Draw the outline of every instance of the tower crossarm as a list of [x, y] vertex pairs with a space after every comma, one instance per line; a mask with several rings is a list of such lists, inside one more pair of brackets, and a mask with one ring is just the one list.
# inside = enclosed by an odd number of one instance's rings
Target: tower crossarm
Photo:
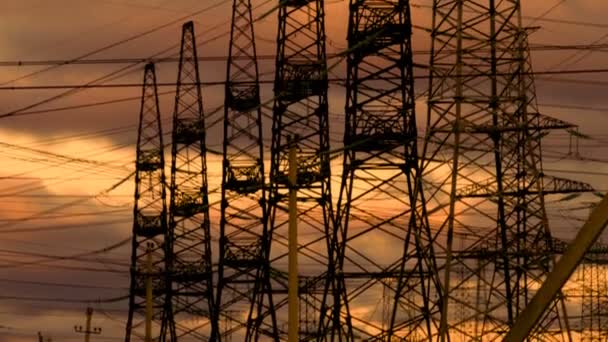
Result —
[[567, 179], [548, 175], [544, 175], [543, 179], [544, 181], [544, 188], [543, 192], [546, 194], [568, 194], [572, 193], [593, 192], [594, 188], [590, 184], [574, 180]]
[[[497, 185], [494, 179], [485, 179], [487, 180], [475, 182], [461, 188], [457, 193], [458, 198], [486, 198], [495, 197], [501, 195], [505, 196], [536, 195], [540, 193], [537, 187], [511, 187], [507, 186], [503, 187], [503, 192], [499, 195]], [[557, 194], [564, 194], [590, 192], [594, 191], [593, 187], [587, 183], [553, 176], [543, 175], [542, 179], [544, 184], [542, 191], [544, 195]]]

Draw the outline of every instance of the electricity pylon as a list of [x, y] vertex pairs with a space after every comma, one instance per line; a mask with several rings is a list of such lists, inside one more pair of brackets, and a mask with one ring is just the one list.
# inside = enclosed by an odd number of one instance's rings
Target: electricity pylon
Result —
[[171, 298], [176, 329], [180, 339], [212, 340], [218, 339], [218, 318], [215, 311], [213, 285], [206, 155], [205, 126], [194, 27], [192, 21], [183, 25], [176, 94], [173, 118], [169, 224], [169, 238], [167, 242], [170, 252], [167, 259], [171, 283]]
[[[255, 334], [266, 334], [275, 340], [282, 338], [287, 326], [287, 265], [288, 195], [290, 186], [288, 180], [288, 156], [290, 147], [293, 143], [298, 147], [297, 176], [298, 224], [300, 240], [299, 247], [300, 280], [299, 293], [300, 323], [300, 340], [314, 339], [318, 332], [320, 305], [326, 284], [326, 270], [332, 267], [330, 258], [333, 226], [331, 222], [332, 210], [330, 183], [328, 105], [328, 83], [324, 25], [325, 15], [322, 0], [287, 0], [278, 3], [278, 30], [273, 113], [269, 199], [269, 235], [271, 242], [265, 253], [269, 258], [271, 268], [269, 274], [265, 275], [271, 279], [271, 289], [274, 307], [265, 307], [257, 319]], [[272, 312], [276, 312], [278, 335], [269, 316]]]
[[[349, 306], [352, 326], [356, 334], [367, 340], [389, 341], [397, 339], [411, 341], [431, 340], [439, 325], [440, 291], [430, 228], [425, 210], [418, 156], [411, 39], [412, 25], [408, 0], [351, 0], [348, 33], [346, 97], [343, 172], [336, 221], [340, 230], [339, 266], [347, 290], [340, 314], [346, 318]], [[376, 310], [378, 303], [375, 299], [384, 296], [390, 298], [383, 310]], [[352, 331], [347, 336], [352, 340]]]
[[[229, 316], [238, 323], [233, 327], [223, 327], [223, 332], [226, 336], [248, 341], [252, 339], [254, 323], [263, 307], [272, 307], [269, 289], [268, 238], [263, 144], [262, 137], [262, 111], [258, 69], [251, 4], [251, 0], [233, 0], [232, 22], [227, 69], [227, 80], [225, 88], [221, 210], [217, 297], [216, 301], [217, 311], [221, 316]], [[276, 319], [271, 311], [270, 325], [276, 328]], [[247, 327], [247, 332], [239, 331], [241, 326]], [[239, 316], [230, 315], [230, 312], [238, 312]], [[247, 319], [243, 323], [243, 315]]]
[[[166, 243], [168, 239], [165, 176], [164, 147], [156, 83], [155, 64], [146, 64], [144, 73], [136, 155], [134, 216], [131, 263], [131, 276], [129, 298], [129, 311], [127, 320], [125, 341], [143, 340], [143, 331], [146, 314], [146, 279], [151, 276], [154, 297], [152, 318], [154, 324], [152, 333], [159, 341], [174, 340], [174, 328], [171, 313], [171, 304], [168, 297], [169, 291], [167, 279], [167, 256]], [[147, 263], [147, 256], [150, 251], [153, 264], [153, 272], [151, 275]]]
[[580, 330], [582, 342], [605, 341], [608, 337], [608, 275], [606, 267], [608, 251], [605, 246], [600, 251], [589, 253], [586, 258], [579, 267], [580, 281], [578, 289], [582, 291], [581, 302], [581, 315]]
[[[526, 31], [522, 26], [520, 0], [497, 1], [491, 0], [435, 0], [433, 7], [432, 48], [428, 105], [428, 121], [424, 148], [423, 173], [427, 189], [427, 209], [437, 232], [435, 242], [444, 293], [439, 334], [443, 342], [455, 337], [467, 340], [500, 340], [529, 301], [552, 266], [554, 254], [552, 240], [544, 205], [545, 195], [591, 190], [587, 184], [546, 176], [542, 172], [541, 138], [550, 130], [571, 128], [569, 124], [541, 115], [537, 108]], [[529, 340], [567, 340], [569, 332], [565, 306], [557, 299]], [[475, 288], [472, 302], [463, 300], [462, 293]]]

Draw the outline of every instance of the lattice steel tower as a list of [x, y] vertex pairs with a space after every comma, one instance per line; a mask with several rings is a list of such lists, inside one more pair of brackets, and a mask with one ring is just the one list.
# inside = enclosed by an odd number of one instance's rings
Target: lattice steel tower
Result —
[[[269, 274], [267, 251], [269, 243], [268, 238], [263, 144], [262, 137], [262, 109], [260, 98], [260, 87], [252, 15], [251, 0], [234, 0], [225, 92], [222, 188], [217, 298], [216, 303], [219, 314], [235, 321], [233, 325], [224, 327], [223, 332], [226, 336], [248, 341], [253, 339], [254, 318], [259, 316], [263, 307], [272, 307], [268, 278], [263, 276]], [[270, 319], [272, 327], [276, 327], [274, 312], [270, 312]], [[241, 326], [247, 326], [247, 332], [238, 331]], [[243, 325], [243, 315], [246, 319]]]
[[[127, 320], [125, 341], [143, 340], [146, 311], [146, 282], [150, 277], [154, 296], [152, 317], [153, 321], [152, 335], [160, 341], [170, 340], [166, 337], [175, 332], [171, 315], [171, 303], [167, 296], [169, 292], [166, 268], [167, 215], [165, 180], [165, 166], [163, 154], [164, 148], [156, 84], [155, 64], [146, 64], [144, 74], [136, 155], [135, 188], [134, 215], [131, 265], [131, 277], [129, 297], [129, 311]], [[148, 258], [152, 259], [152, 268], [148, 264]]]
[[[450, 338], [500, 340], [529, 301], [549, 270], [554, 256], [553, 244], [544, 204], [544, 195], [591, 190], [588, 185], [544, 175], [542, 171], [541, 139], [549, 130], [571, 128], [569, 124], [542, 115], [538, 112], [527, 43], [527, 34], [521, 23], [521, 9], [519, 0], [498, 1], [490, 0], [435, 0], [433, 5], [432, 50], [428, 107], [428, 123], [425, 138], [423, 172], [427, 186], [427, 209], [437, 234], [436, 243], [444, 292], [440, 331], [442, 341]], [[555, 302], [529, 340], [565, 340], [569, 332], [567, 317], [563, 304]]]
[[[570, 314], [571, 321], [570, 328], [578, 333], [576, 341], [587, 342], [608, 341], [608, 274], [606, 265], [608, 265], [608, 245], [598, 241], [587, 251], [583, 259], [568, 283], [564, 287], [563, 293], [571, 307], [580, 309]], [[569, 243], [556, 239], [555, 243], [557, 251], [564, 253]]]
[[169, 243], [171, 253], [168, 259], [171, 276], [173, 314], [179, 339], [209, 340], [214, 341], [218, 335], [218, 320], [215, 312], [212, 273], [211, 244], [206, 157], [205, 130], [205, 122], [201, 92], [194, 28], [193, 22], [189, 22], [183, 25], [176, 96], [173, 118], [169, 229], [171, 233]]
[[606, 264], [608, 264], [608, 250], [607, 246], [598, 244], [589, 251], [579, 268], [579, 277], [576, 289], [581, 292], [580, 300], [581, 306], [580, 324], [578, 328], [580, 329], [580, 342], [587, 342], [604, 341], [608, 340], [608, 276]]
[[[431, 339], [439, 324], [438, 320], [440, 292], [430, 230], [424, 209], [419, 173], [411, 40], [412, 27], [408, 0], [351, 0], [348, 32], [346, 120], [344, 139], [344, 166], [337, 215], [340, 231], [339, 263], [347, 290], [344, 306], [351, 309], [350, 316], [354, 333], [366, 340], [388, 341], [393, 340], [422, 341]], [[379, 300], [383, 295], [389, 299], [382, 309]], [[342, 309], [342, 316], [349, 317], [346, 310]], [[352, 332], [348, 336], [352, 341]]]
[[[289, 190], [288, 175], [288, 153], [291, 141], [298, 147], [297, 193], [298, 205], [300, 282], [299, 291], [300, 325], [300, 340], [311, 340], [317, 335], [320, 303], [324, 292], [326, 273], [330, 259], [328, 253], [332, 235], [329, 151], [328, 102], [327, 95], [328, 89], [323, 0], [288, 0], [278, 3], [278, 32], [274, 93], [269, 200], [269, 221], [272, 250], [269, 246], [274, 307], [265, 309], [260, 318], [267, 329], [257, 329], [256, 333], [269, 333], [274, 340], [285, 338], [287, 311], [287, 260], [288, 194]], [[275, 335], [269, 315], [272, 310], [276, 312], [279, 335]]]

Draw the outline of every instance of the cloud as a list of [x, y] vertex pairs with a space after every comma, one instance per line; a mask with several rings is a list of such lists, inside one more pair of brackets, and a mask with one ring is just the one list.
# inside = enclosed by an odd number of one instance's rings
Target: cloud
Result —
[[[61, 162], [56, 157], [0, 146], [1, 177], [26, 172], [31, 179], [2, 180], [0, 220], [0, 248], [55, 255], [67, 255], [82, 251], [98, 249], [130, 236], [132, 182], [128, 182], [110, 194], [66, 209], [42, 219], [28, 220], [9, 226], [4, 225], [73, 201], [65, 195], [87, 196], [108, 188], [127, 173], [81, 163], [52, 166]], [[200, 1], [142, 2], [99, 1], [97, 5], [75, 0], [63, 1], [61, 6], [50, 6], [47, 1], [28, 0], [20, 2], [10, 1], [3, 10], [7, 19], [0, 22], [0, 60], [69, 59], [166, 22], [180, 15], [172, 11], [190, 11], [201, 6]], [[136, 88], [104, 89], [79, 92], [35, 109], [85, 104], [131, 97], [135, 100], [105, 106], [81, 108], [68, 111], [2, 119], [0, 142], [39, 148], [49, 152], [114, 164], [132, 163], [141, 89]], [[83, 320], [83, 304], [13, 302], [2, 306], [0, 310], [15, 313], [6, 324], [29, 334], [43, 327], [57, 336], [72, 336], [71, 325], [65, 319], [78, 323]], [[27, 281], [66, 282], [77, 284], [100, 284], [123, 289], [129, 280], [124, 274], [110, 274], [51, 268], [52, 265], [82, 265], [82, 263], [63, 263], [43, 264], [50, 266], [11, 268], [11, 276]], [[540, 102], [606, 106], [603, 88], [566, 82], [552, 82], [538, 79], [537, 88]], [[91, 57], [98, 58], [143, 57], [180, 42], [180, 24]], [[83, 83], [122, 67], [117, 65], [67, 66], [18, 82], [14, 85], [69, 84]], [[596, 28], [542, 22], [543, 29], [531, 36], [533, 44], [577, 44], [593, 42], [605, 34]], [[105, 290], [76, 289], [20, 283], [0, 283], [1, 290], [19, 296], [50, 296], [80, 298], [105, 295]], [[603, 22], [608, 5], [594, 0], [566, 2], [547, 17], [572, 20]], [[328, 51], [337, 52], [346, 46], [347, 2], [327, 2]], [[55, 91], [0, 91], [1, 114], [60, 93]], [[594, 134], [603, 132], [607, 118], [584, 111], [562, 110], [545, 113], [579, 124], [583, 132]], [[330, 102], [333, 148], [339, 147], [343, 129], [344, 87], [331, 84]], [[229, 3], [194, 19], [200, 31], [219, 25], [217, 30], [197, 37], [200, 42], [228, 30]], [[259, 55], [275, 54], [276, 15], [272, 14], [256, 25]], [[535, 70], [546, 70], [570, 55], [571, 51], [533, 52]], [[225, 74], [225, 64], [221, 62], [205, 62], [200, 65], [202, 81], [223, 81]], [[62, 143], [38, 145], [43, 141], [124, 126], [132, 126], [120, 133], [109, 135], [102, 133], [90, 139], [75, 138]], [[223, 86], [203, 89], [206, 113], [223, 104]], [[224, 56], [227, 52], [227, 38], [223, 37], [199, 49], [199, 56]], [[161, 111], [165, 122], [164, 131], [169, 134], [174, 94], [161, 96]], [[158, 82], [175, 82], [177, 65], [169, 63], [158, 65]], [[210, 188], [218, 187], [221, 167], [219, 156], [209, 156]], [[383, 245], [385, 237], [379, 233], [370, 235], [370, 241], [361, 241], [356, 248], [373, 255], [373, 246]], [[576, 68], [602, 66], [603, 54], [595, 54], [567, 67]], [[1, 83], [37, 69], [37, 68], [2, 68]], [[597, 164], [569, 160], [550, 165], [577, 170], [596, 168]], [[414, 50], [423, 51], [430, 46], [427, 32], [416, 30], [414, 36]], [[526, 16], [543, 14], [549, 5], [542, 2], [524, 2]], [[222, 122], [209, 129], [208, 144], [220, 150]], [[100, 323], [109, 336], [122, 336], [122, 326], [105, 317]], [[430, 10], [416, 7], [413, 13], [415, 25], [430, 25]], [[372, 314], [374, 303], [364, 302], [352, 309], [358, 317], [378, 317]], [[113, 82], [130, 83], [141, 82], [142, 70], [141, 66]], [[260, 62], [263, 80], [273, 80], [274, 60]], [[105, 256], [128, 264], [129, 245]], [[608, 186], [602, 177], [576, 175], [577, 179], [588, 181], [600, 189]], [[418, 125], [421, 130], [426, 125], [424, 98], [417, 103]], [[377, 256], [377, 261], [391, 260], [399, 246], [392, 244]], [[110, 307], [120, 311], [113, 318], [124, 321], [125, 304]], [[430, 55], [421, 53], [414, 57], [419, 64], [428, 64]], [[18, 261], [35, 260], [37, 256], [0, 256]], [[263, 86], [263, 98], [272, 99], [272, 84]], [[69, 225], [74, 228], [33, 231], [25, 230]], [[157, 5], [171, 7], [171, 11], [153, 10], [142, 8]], [[423, 78], [415, 84], [420, 94], [428, 85]], [[344, 63], [333, 70], [337, 77], [345, 76]], [[266, 138], [270, 139], [270, 119], [263, 120]], [[24, 189], [33, 189], [22, 196], [3, 196]], [[335, 178], [332, 183], [334, 197], [338, 197], [339, 181]], [[594, 149], [592, 157], [605, 157], [603, 149]], [[2, 230], [13, 228], [25, 231], [2, 235]], [[85, 267], [103, 267], [102, 262], [84, 263]], [[213, 210], [212, 219], [217, 230], [218, 212]], [[98, 216], [76, 216], [72, 214], [98, 212]], [[24, 321], [18, 313], [31, 314], [32, 320]], [[417, 75], [426, 75], [426, 69], [416, 69]], [[376, 289], [369, 293], [380, 298], [380, 290]], [[159, 91], [172, 91], [174, 87], [162, 87]], [[111, 150], [117, 144], [125, 145], [123, 149]], [[176, 54], [179, 49], [173, 48], [168, 54]], [[124, 223], [108, 223], [115, 218]], [[335, 166], [334, 173], [339, 175], [340, 167]], [[593, 78], [589, 74], [577, 78]]]

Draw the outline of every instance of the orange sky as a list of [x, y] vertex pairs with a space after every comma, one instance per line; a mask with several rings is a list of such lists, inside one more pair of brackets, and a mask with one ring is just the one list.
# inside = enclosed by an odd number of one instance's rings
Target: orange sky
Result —
[[[118, 296], [127, 292], [129, 244], [97, 259], [78, 263], [50, 262], [43, 267], [19, 263], [46, 258], [22, 253], [69, 255], [103, 248], [130, 237], [132, 182], [128, 182], [107, 194], [98, 194], [130, 174], [132, 167], [139, 101], [132, 100], [110, 105], [0, 119], [0, 241], [0, 290], [3, 296], [68, 298], [73, 300]], [[180, 0], [147, 1], [141, 0], [4, 0], [0, 6], [0, 61], [70, 59], [152, 28], [220, 1]], [[605, 84], [575, 84], [558, 80], [537, 79], [537, 88], [542, 112], [578, 124], [593, 140], [581, 141], [581, 156], [606, 160], [608, 116], [600, 111], [584, 110], [576, 107], [608, 108]], [[74, 335], [72, 325], [84, 323], [84, 304], [5, 300], [0, 297], [0, 340], [10, 342], [33, 341], [36, 331], [42, 330], [58, 341], [80, 340], [82, 336]], [[0, 67], [0, 84], [17, 86], [60, 84], [82, 84], [121, 67], [117, 65], [66, 66], [15, 82], [10, 81], [42, 67]], [[544, 168], [594, 172], [598, 174], [556, 173], [588, 182], [601, 191], [608, 191], [608, 164], [562, 157], [568, 152], [568, 139], [564, 134], [549, 137]], [[599, 44], [608, 42], [608, 27], [526, 20], [529, 24], [543, 28], [531, 37], [532, 44]], [[95, 55], [89, 58], [144, 57], [179, 43], [180, 23]], [[576, 51], [533, 52], [535, 70], [605, 68], [605, 51], [570, 56]], [[568, 0], [547, 15], [547, 19], [603, 23], [608, 12], [608, 3], [591, 0]], [[347, 1], [327, 0], [327, 18], [328, 52], [338, 52], [346, 46]], [[39, 107], [44, 109], [140, 96], [141, 89], [88, 89]], [[207, 33], [197, 36], [200, 42], [229, 30], [230, 4], [226, 3], [193, 18], [198, 31]], [[549, 201], [555, 235], [568, 237], [586, 211], [568, 212], [574, 202], [559, 202], [557, 198]], [[95, 314], [94, 323], [104, 329], [104, 336], [121, 339], [124, 333], [121, 319], [127, 308], [123, 303], [96, 305], [107, 312]], [[0, 92], [0, 115], [54, 95], [60, 91], [4, 91]], [[259, 55], [275, 53], [276, 15], [272, 14], [259, 22], [257, 28]], [[344, 89], [332, 84], [330, 99], [334, 145], [340, 145]], [[210, 62], [200, 65], [203, 81], [222, 81], [225, 73], [223, 62]], [[431, 0], [417, 0], [413, 12], [414, 25], [429, 26]], [[224, 56], [227, 52], [227, 38], [223, 36], [199, 49], [201, 56]], [[523, 1], [526, 17], [540, 16], [559, 0], [551, 1]], [[223, 103], [222, 87], [204, 88], [205, 107], [208, 112]], [[210, 189], [219, 186], [220, 163], [217, 157], [209, 157]], [[174, 82], [176, 64], [158, 65], [159, 82]], [[143, 69], [142, 64], [114, 82], [123, 83], [140, 82]], [[217, 150], [221, 149], [221, 129], [220, 125], [210, 128], [208, 145]], [[414, 50], [424, 50], [430, 45], [425, 31], [415, 30]], [[172, 96], [160, 96], [164, 119], [171, 117]], [[426, 106], [422, 97], [417, 104], [419, 127], [425, 128]], [[272, 79], [273, 61], [263, 61], [260, 67], [263, 79]], [[76, 283], [102, 289], [76, 288], [23, 282]], [[54, 153], [105, 163], [102, 167], [82, 161], [68, 161], [49, 154]], [[587, 74], [561, 78], [604, 81], [604, 74]], [[53, 212], [40, 219], [40, 213], [69, 202], [78, 202], [68, 208]], [[428, 64], [429, 54], [417, 54], [414, 60], [421, 64]], [[263, 97], [271, 98], [271, 87], [263, 87]], [[582, 197], [575, 204], [582, 206], [593, 197]], [[268, 4], [255, 11], [258, 16], [272, 6]], [[420, 94], [426, 86], [423, 81], [415, 85]], [[334, 70], [337, 75], [344, 75], [343, 65]], [[573, 108], [559, 108], [541, 105], [567, 105]], [[126, 127], [112, 134], [104, 130]], [[338, 194], [338, 184], [334, 182], [334, 197]], [[173, 47], [168, 54], [176, 54], [179, 50]], [[85, 268], [95, 268], [103, 271], [91, 272]], [[19, 149], [12, 145], [24, 146], [30, 149]], [[173, 88], [160, 88], [161, 93]]]

